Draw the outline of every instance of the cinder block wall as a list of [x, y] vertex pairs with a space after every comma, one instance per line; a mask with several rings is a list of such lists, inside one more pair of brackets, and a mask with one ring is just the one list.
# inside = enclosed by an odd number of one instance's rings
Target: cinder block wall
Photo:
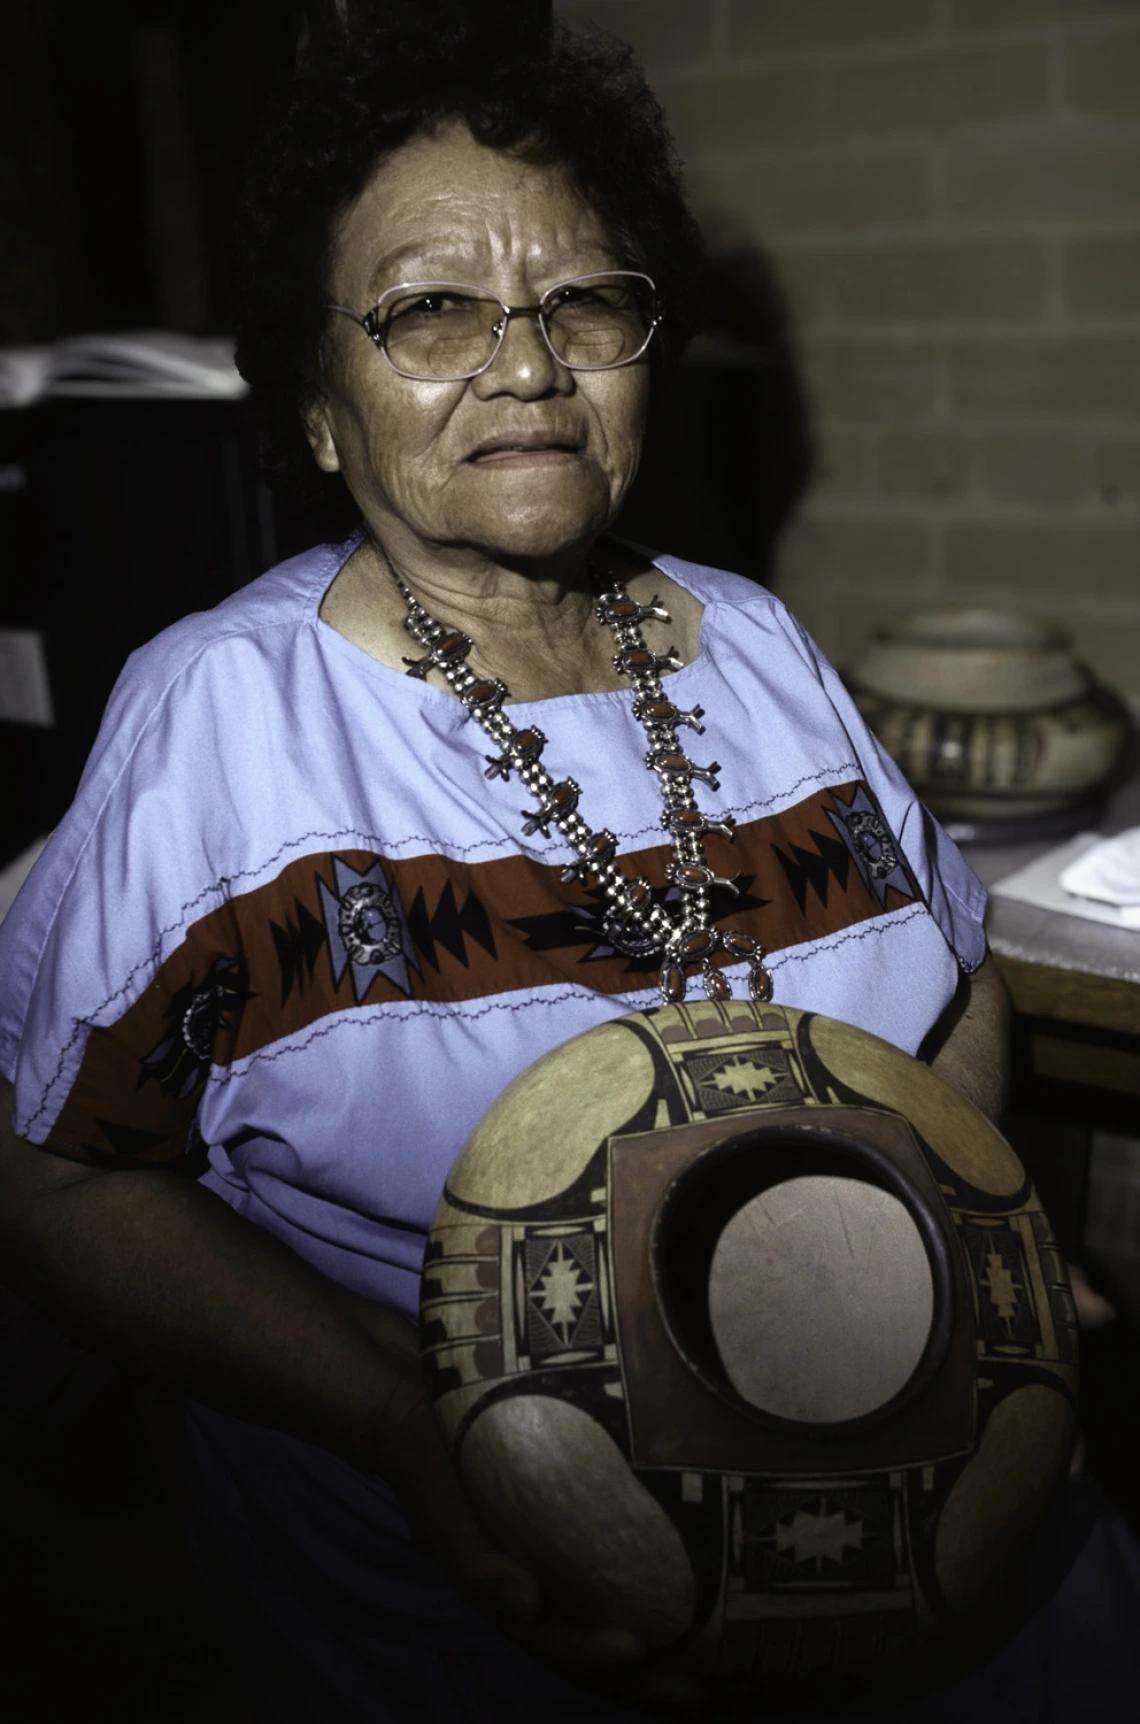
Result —
[[816, 420], [821, 459], [818, 482], [784, 544], [780, 591], [835, 659], [849, 663], [876, 622], [912, 603], [990, 601], [1032, 608], [1066, 625], [1089, 663], [1118, 687], [1140, 695], [1140, 0], [567, 0], [555, 9], [570, 22], [591, 19], [634, 44], [666, 106], [685, 163], [693, 202], [714, 246], [755, 241], [772, 259], [790, 301]]

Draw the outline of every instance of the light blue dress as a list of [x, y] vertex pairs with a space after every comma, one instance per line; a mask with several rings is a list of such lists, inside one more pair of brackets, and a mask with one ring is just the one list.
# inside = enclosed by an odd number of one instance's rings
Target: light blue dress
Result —
[[[485, 773], [490, 742], [448, 693], [382, 666], [319, 620], [319, 603], [356, 540], [281, 564], [214, 610], [185, 619], [129, 660], [75, 800], [0, 930], [0, 1067], [16, 1082], [16, 1129], [50, 1151], [107, 1166], [139, 1166], [174, 1155], [232, 1206], [338, 1282], [414, 1318], [424, 1237], [445, 1177], [467, 1134], [505, 1084], [556, 1044], [656, 999], [655, 962], [614, 948], [597, 894], [559, 877], [570, 856], [558, 834], [522, 836], [523, 788]], [[699, 654], [665, 684], [678, 707], [704, 709], [707, 734], [690, 736], [689, 753], [719, 764], [720, 789], [697, 792], [709, 816], [734, 815], [736, 840], [709, 839], [709, 859], [741, 887], [714, 904], [721, 924], [743, 928], [766, 945], [777, 1001], [848, 1020], [914, 1053], [984, 949], [982, 887], [871, 736], [832, 669], [774, 596], [735, 576], [661, 557], [657, 564], [705, 605]], [[593, 1703], [525, 1658], [461, 1603], [413, 1546], [387, 1486], [300, 1442], [191, 1405], [187, 1410], [195, 1534], [203, 1564], [255, 1667], [267, 1718], [501, 1720], [538, 1706], [548, 1720], [590, 1717]], [[627, 692], [565, 697], [510, 710], [516, 726], [541, 725], [549, 770], [582, 785], [582, 817], [616, 836], [620, 856], [665, 896], [661, 793]], [[1134, 1551], [1112, 1531], [1135, 1590]]]

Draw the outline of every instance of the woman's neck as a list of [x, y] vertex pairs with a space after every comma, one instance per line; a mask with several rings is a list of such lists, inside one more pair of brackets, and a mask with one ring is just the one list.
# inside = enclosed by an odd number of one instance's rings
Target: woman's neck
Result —
[[586, 545], [556, 558], [513, 560], [479, 556], [406, 559], [371, 539], [367, 578], [375, 587], [403, 587], [433, 615], [464, 630], [476, 641], [530, 641], [546, 644], [552, 650], [568, 650], [594, 607], [594, 590], [591, 578], [591, 545]]
[[612, 572], [638, 588], [650, 580], [669, 591], [667, 603], [675, 598], [674, 625], [648, 624], [659, 650], [676, 642], [684, 659], [695, 655], [701, 606], [634, 553], [607, 543], [560, 562], [522, 566], [486, 558], [476, 566], [445, 556], [408, 565], [373, 539], [364, 540], [324, 596], [321, 619], [390, 668], [403, 670], [415, 651], [404, 625], [408, 607], [399, 583], [437, 620], [467, 633], [474, 644], [469, 662], [483, 673], [505, 681], [512, 701], [529, 702], [570, 694], [605, 691], [629, 686], [612, 666], [613, 640], [594, 618], [595, 574]]

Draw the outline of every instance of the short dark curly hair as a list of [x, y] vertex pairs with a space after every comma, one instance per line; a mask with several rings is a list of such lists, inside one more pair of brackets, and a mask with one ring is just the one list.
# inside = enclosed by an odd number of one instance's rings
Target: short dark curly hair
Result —
[[326, 330], [331, 233], [338, 216], [359, 194], [380, 160], [412, 138], [452, 118], [464, 121], [479, 141], [539, 164], [560, 163], [607, 226], [622, 264], [650, 273], [658, 287], [662, 325], [650, 355], [659, 367], [678, 354], [695, 330], [703, 254], [698, 228], [683, 199], [679, 164], [662, 111], [631, 49], [601, 32], [580, 33], [555, 25], [550, 33], [502, 45], [502, 31], [472, 26], [443, 30], [437, 12], [432, 30], [405, 29], [325, 46], [301, 64], [271, 111], [249, 166], [237, 231], [237, 366], [251, 387], [259, 419], [264, 473], [328, 537], [340, 537], [358, 522], [358, 512], [341, 478], [318, 470], [302, 430], [299, 409], [319, 398], [321, 343]]

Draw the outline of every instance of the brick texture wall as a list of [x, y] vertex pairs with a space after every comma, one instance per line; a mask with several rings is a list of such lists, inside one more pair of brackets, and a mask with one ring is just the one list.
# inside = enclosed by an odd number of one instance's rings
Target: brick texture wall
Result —
[[1140, 0], [588, 0], [556, 0], [556, 11], [572, 23], [591, 19], [635, 45], [671, 118], [694, 205], [714, 246], [753, 242], [766, 250], [789, 297], [821, 449], [819, 479], [782, 547], [780, 591], [835, 659], [849, 663], [876, 622], [907, 604], [986, 601], [1031, 608], [1064, 624], [1091, 666], [1121, 689], [1140, 694]]

